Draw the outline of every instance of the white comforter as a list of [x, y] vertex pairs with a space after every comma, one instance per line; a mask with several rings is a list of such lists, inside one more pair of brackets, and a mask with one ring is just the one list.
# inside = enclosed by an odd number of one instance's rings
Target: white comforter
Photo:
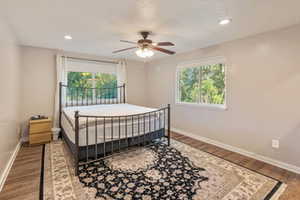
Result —
[[[106, 122], [110, 123], [111, 118], [108, 117], [118, 116], [124, 116], [119, 119], [123, 122], [126, 119], [125, 116], [145, 113], [151, 112], [157, 110], [153, 108], [150, 108], [128, 104], [106, 104], [104, 105], [96, 105], [86, 106], [68, 107], [63, 109], [63, 111], [69, 121], [72, 125], [73, 129], [75, 126], [75, 111], [79, 111], [79, 115], [97, 116], [106, 117], [107, 117]], [[86, 127], [88, 121], [89, 126], [95, 125], [96, 118], [91, 117], [87, 121], [85, 117], [80, 117], [79, 120], [79, 128], [81, 129]], [[101, 118], [97, 117], [97, 124], [103, 124], [103, 119], [105, 118]], [[158, 113], [154, 113], [149, 117], [154, 118], [158, 117]], [[114, 123], [118, 123], [118, 119], [117, 117], [112, 119]], [[145, 117], [148, 121], [149, 116], [150, 115], [145, 115]], [[127, 120], [131, 120], [131, 118], [127, 116]], [[138, 120], [134, 117], [134, 121]]]

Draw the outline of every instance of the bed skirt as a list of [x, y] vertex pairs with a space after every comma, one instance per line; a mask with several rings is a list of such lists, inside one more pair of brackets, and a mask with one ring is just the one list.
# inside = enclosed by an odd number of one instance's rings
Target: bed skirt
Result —
[[[105, 150], [105, 154], [107, 155], [117, 151], [120, 150], [127, 148], [128, 146], [132, 146], [145, 144], [153, 141], [153, 140], [161, 138], [165, 136], [165, 130], [164, 128], [159, 130], [147, 133], [144, 135], [125, 138], [121, 138], [120, 140], [109, 141], [105, 142], [105, 149], [104, 147], [104, 143], [98, 143], [97, 146], [97, 158], [100, 158], [104, 156], [104, 148]], [[86, 161], [87, 154], [89, 158], [90, 159], [96, 159], [95, 146], [97, 145], [93, 144], [91, 145], [85, 146], [81, 146], [80, 145], [78, 154], [79, 158], [79, 161]], [[75, 154], [76, 149], [76, 145], [69, 139], [65, 132], [63, 128], [62, 128], [61, 132], [64, 140], [67, 144], [72, 154]]]

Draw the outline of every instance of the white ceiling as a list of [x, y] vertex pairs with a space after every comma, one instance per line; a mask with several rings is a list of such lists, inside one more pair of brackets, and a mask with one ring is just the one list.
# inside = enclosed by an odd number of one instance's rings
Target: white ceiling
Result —
[[[133, 50], [113, 55], [111, 51], [128, 47], [132, 45], [119, 42], [120, 39], [135, 41], [139, 39], [137, 32], [141, 30], [149, 30], [155, 33], [150, 39], [157, 41], [171, 41], [177, 46], [169, 48], [179, 53], [243, 37], [300, 23], [300, 0], [105, 0], [7, 0], [0, 0], [0, 13], [10, 24], [16, 33], [21, 44], [33, 46], [59, 49], [76, 52], [119, 58], [138, 59]], [[233, 20], [229, 26], [220, 26], [217, 20], [229, 15]], [[62, 37], [69, 33], [74, 39], [68, 42]], [[165, 56], [157, 51], [153, 58]]]

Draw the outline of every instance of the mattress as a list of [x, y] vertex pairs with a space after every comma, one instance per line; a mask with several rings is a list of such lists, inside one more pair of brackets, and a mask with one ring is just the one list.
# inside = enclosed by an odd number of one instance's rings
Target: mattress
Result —
[[[162, 111], [153, 112], [157, 110], [157, 109], [127, 104], [107, 104], [103, 105], [80, 106], [74, 107], [67, 107], [63, 109], [61, 124], [70, 141], [75, 144], [75, 111], [79, 111], [79, 115], [98, 116], [102, 116], [101, 118], [89, 117], [88, 120], [84, 117], [79, 117], [79, 146], [83, 146], [92, 145], [96, 143], [100, 143], [117, 140], [122, 138], [138, 136], [147, 133], [155, 131], [165, 127], [165, 113]], [[144, 115], [126, 117], [130, 115], [144, 114], [142, 113], [148, 113]], [[121, 116], [119, 117], [115, 117], [111, 118], [111, 116]], [[104, 117], [106, 118], [104, 123]]]

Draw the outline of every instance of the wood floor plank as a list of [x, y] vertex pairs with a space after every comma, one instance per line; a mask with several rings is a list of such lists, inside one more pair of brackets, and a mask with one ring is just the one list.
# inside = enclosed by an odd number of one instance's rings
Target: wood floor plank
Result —
[[218, 150], [214, 152], [214, 156], [215, 155], [219, 157], [226, 158], [224, 157], [228, 156], [233, 153], [233, 152], [223, 149], [219, 148]]
[[224, 158], [229, 161], [234, 162], [232, 163], [238, 164], [242, 163], [243, 160], [244, 162], [244, 156], [241, 155], [233, 152], [229, 154], [227, 154], [227, 155], [222, 158]]
[[[42, 146], [33, 146], [23, 145], [20, 150], [10, 172], [6, 182], [2, 191], [0, 194], [0, 199], [11, 200], [39, 200], [39, 186], [42, 151]], [[300, 175], [288, 171], [248, 157], [218, 147], [213, 145], [184, 136], [174, 132], [171, 132], [171, 137], [176, 140], [180, 141], [201, 150], [215, 155], [245, 167], [263, 174], [277, 179], [287, 184], [287, 188], [283, 195], [280, 198], [280, 200], [300, 200]]]

